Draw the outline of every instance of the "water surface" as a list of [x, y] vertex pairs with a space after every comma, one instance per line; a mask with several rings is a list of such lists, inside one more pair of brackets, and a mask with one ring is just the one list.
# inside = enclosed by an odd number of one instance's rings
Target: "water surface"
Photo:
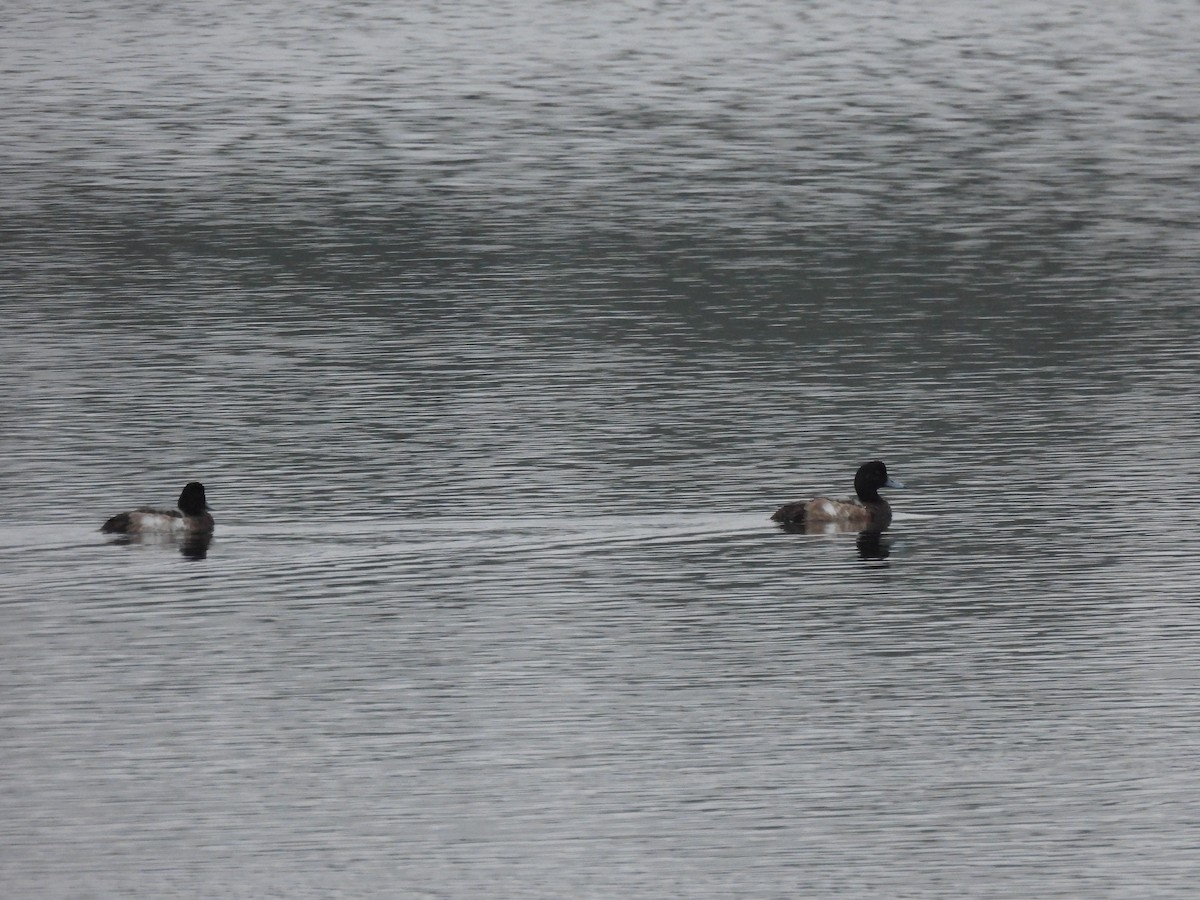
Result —
[[[240, 6], [215, 1], [15, 9], [3, 34], [0, 329], [0, 769], [5, 795], [0, 873], [20, 896], [614, 896], [1063, 897], [1190, 896], [1200, 824], [1195, 528], [1200, 452], [1196, 249], [1198, 23], [1188, 5], [793, 3], [512, 2], [440, 6], [325, 3]], [[783, 534], [767, 518], [779, 502], [849, 490], [855, 466], [879, 456], [902, 481], [893, 527], [880, 540]], [[106, 516], [138, 504], [170, 505], [188, 479], [204, 480], [219, 525], [210, 546], [115, 540], [96, 531]]]

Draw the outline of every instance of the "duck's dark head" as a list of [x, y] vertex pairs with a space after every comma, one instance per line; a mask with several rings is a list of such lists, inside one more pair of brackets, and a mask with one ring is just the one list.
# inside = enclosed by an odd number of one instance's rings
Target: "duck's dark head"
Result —
[[194, 481], [189, 483], [183, 488], [178, 501], [178, 508], [186, 515], [200, 515], [209, 509], [206, 500], [205, 489], [202, 483]]
[[902, 483], [889, 477], [885, 464], [877, 459], [861, 465], [857, 472], [854, 480], [856, 495], [865, 503], [880, 500], [878, 492], [880, 488], [903, 488]]

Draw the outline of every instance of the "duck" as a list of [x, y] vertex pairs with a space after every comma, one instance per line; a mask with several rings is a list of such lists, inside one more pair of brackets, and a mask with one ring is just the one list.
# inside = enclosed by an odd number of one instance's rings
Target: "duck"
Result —
[[825, 497], [783, 504], [770, 518], [786, 527], [817, 530], [842, 530], [881, 531], [889, 525], [892, 519], [891, 507], [879, 493], [879, 488], [903, 488], [903, 483], [889, 476], [885, 464], [877, 459], [860, 465], [854, 479], [856, 500], [835, 500]]
[[101, 527], [100, 532], [125, 534], [168, 533], [191, 535], [210, 535], [214, 529], [214, 521], [208, 510], [205, 489], [201, 482], [193, 481], [185, 485], [178, 499], [178, 509], [158, 509], [150, 507], [142, 507], [112, 516]]

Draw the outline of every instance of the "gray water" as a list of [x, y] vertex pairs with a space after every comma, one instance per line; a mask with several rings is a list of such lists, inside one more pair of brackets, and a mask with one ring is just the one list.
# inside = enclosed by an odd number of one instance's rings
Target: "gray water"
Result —
[[[782, 2], [229, 3], [15, 5], [0, 34], [0, 789], [0, 881], [9, 897], [1193, 897], [1200, 860], [1200, 569], [1195, 550], [1200, 450], [1196, 197], [1200, 186], [1200, 19], [1190, 3]], [[882, 539], [784, 534], [767, 519], [779, 502], [849, 490], [857, 463], [877, 456], [906, 484]], [[140, 504], [170, 506], [189, 479], [205, 482], [218, 527], [208, 547], [100, 535], [105, 517]]]

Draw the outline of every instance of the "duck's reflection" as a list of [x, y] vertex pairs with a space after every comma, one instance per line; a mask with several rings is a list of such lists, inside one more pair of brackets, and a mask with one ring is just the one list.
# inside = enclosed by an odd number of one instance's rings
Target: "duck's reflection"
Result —
[[855, 543], [857, 552], [860, 559], [872, 561], [881, 561], [890, 557], [891, 539], [885, 536], [883, 531], [879, 529], [858, 530], [829, 522], [811, 523], [780, 524], [780, 529], [790, 534], [817, 535], [848, 534], [853, 533], [857, 534]]
[[213, 537], [211, 533], [203, 534], [192, 534], [181, 536], [158, 533], [146, 533], [148, 534], [121, 535], [107, 543], [114, 546], [170, 548], [176, 548], [184, 558], [191, 560], [202, 560], [206, 558]]
[[856, 547], [860, 558], [864, 560], [879, 561], [887, 559], [890, 554], [890, 548], [891, 542], [890, 538], [885, 538], [881, 531], [873, 530], [859, 532], [856, 541]]

